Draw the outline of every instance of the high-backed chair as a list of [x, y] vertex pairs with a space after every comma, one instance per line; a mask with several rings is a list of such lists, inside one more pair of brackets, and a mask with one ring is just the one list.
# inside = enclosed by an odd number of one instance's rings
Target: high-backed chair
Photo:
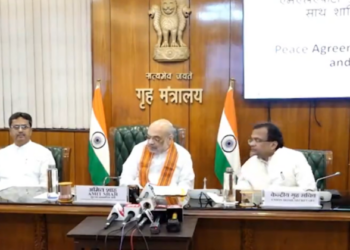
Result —
[[56, 167], [58, 170], [59, 180], [60, 182], [65, 181], [74, 181], [74, 176], [71, 175], [70, 170], [69, 162], [70, 158], [70, 148], [66, 147], [56, 146], [47, 146], [47, 147], [51, 152], [55, 161], [56, 165]]
[[[333, 154], [332, 151], [316, 150], [309, 150], [299, 149], [298, 151], [302, 152], [303, 153], [312, 169], [312, 171], [314, 175], [315, 180], [316, 180], [327, 175], [326, 171], [328, 167], [332, 165], [333, 158]], [[317, 184], [317, 188], [323, 191], [326, 187], [326, 180], [320, 180]]]
[[[115, 162], [115, 166], [116, 176], [120, 176], [122, 172], [122, 168], [124, 163], [130, 154], [134, 146], [139, 143], [147, 139], [147, 134], [148, 126], [142, 125], [135, 125], [131, 126], [123, 126], [110, 129], [110, 134], [112, 138], [114, 149]], [[179, 144], [183, 146], [185, 145], [185, 129], [175, 127], [174, 137], [174, 141]]]

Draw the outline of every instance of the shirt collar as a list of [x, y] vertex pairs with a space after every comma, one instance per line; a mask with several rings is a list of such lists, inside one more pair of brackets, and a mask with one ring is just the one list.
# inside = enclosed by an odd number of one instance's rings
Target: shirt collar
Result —
[[27, 143], [21, 146], [17, 146], [16, 144], [13, 144], [15, 149], [19, 150], [20, 148], [21, 150], [29, 148], [32, 143], [32, 142], [30, 139]]
[[258, 158], [258, 160], [265, 164], [268, 164], [274, 156], [278, 153], [281, 148], [278, 148], [274, 153], [274, 154], [269, 157], [267, 161], [260, 158]]

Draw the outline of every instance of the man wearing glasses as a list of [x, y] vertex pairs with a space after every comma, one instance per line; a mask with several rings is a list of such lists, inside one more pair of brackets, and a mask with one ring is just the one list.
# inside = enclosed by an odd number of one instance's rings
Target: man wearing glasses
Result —
[[30, 140], [32, 133], [32, 117], [26, 113], [19, 112], [12, 115], [9, 119], [10, 135], [14, 143], [0, 150], [0, 186], [47, 186], [47, 174], [46, 172], [49, 165], [55, 165], [55, 162], [51, 152], [46, 148]]
[[316, 190], [315, 180], [311, 168], [303, 154], [301, 152], [284, 147], [283, 137], [278, 127], [271, 123], [262, 123], [254, 126], [254, 127], [251, 137], [248, 141], [251, 148], [251, 158], [242, 166], [241, 173], [238, 180], [237, 187], [239, 189], [253, 189], [260, 190], [277, 187], [292, 187], [303, 190]]
[[149, 127], [148, 132], [148, 138], [134, 147], [131, 153], [123, 166], [123, 171], [121, 176], [120, 185], [137, 186], [143, 187], [148, 183], [160, 186], [177, 186], [188, 190], [194, 188], [194, 175], [191, 156], [186, 149], [174, 142], [173, 137], [174, 133], [174, 129], [171, 123], [165, 119], [161, 119], [152, 123]]

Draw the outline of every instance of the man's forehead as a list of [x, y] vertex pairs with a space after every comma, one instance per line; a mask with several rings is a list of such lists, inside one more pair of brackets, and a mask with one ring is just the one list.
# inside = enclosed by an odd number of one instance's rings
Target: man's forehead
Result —
[[29, 124], [29, 121], [21, 117], [13, 120], [12, 119], [12, 124]]
[[163, 135], [163, 131], [161, 129], [157, 128], [149, 128], [148, 131], [148, 135], [153, 136], [161, 136]]
[[258, 129], [254, 129], [252, 132], [252, 135], [256, 137], [267, 137], [267, 129], [265, 128], [256, 128]]

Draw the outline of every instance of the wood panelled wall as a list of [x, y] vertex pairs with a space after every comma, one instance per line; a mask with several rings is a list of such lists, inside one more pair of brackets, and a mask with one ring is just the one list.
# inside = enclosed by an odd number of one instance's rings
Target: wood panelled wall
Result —
[[[153, 4], [160, 4], [160, 0], [93, 0], [92, 5], [92, 14], [93, 74], [94, 81], [101, 79], [107, 123], [107, 127], [138, 124], [147, 124], [159, 118], [166, 118], [176, 125], [186, 128], [186, 146], [192, 155], [196, 177], [196, 188], [202, 187], [204, 176], [208, 179], [208, 187], [220, 187], [213, 171], [216, 137], [229, 78], [234, 77], [237, 81], [235, 88], [235, 97], [238, 120], [238, 127], [242, 164], [248, 159], [249, 148], [246, 142], [250, 135], [252, 127], [256, 122], [270, 120], [278, 125], [282, 130], [287, 147], [303, 149], [321, 149], [332, 150], [334, 154], [333, 168], [327, 172], [341, 171], [342, 175], [329, 181], [329, 188], [348, 189], [349, 170], [349, 101], [320, 101], [316, 103], [309, 101], [248, 101], [243, 99], [243, 56], [242, 33], [242, 0], [190, 0], [189, 4], [192, 11], [183, 39], [189, 46], [191, 55], [190, 60], [182, 63], [157, 63], [152, 58], [156, 37], [148, 11]], [[88, 162], [87, 155], [88, 132], [34, 132], [33, 140], [46, 145], [59, 145], [72, 147], [71, 167], [75, 168], [75, 183], [80, 184], [91, 183], [87, 167]], [[159, 99], [158, 89], [167, 86], [174, 88], [203, 88], [203, 104], [166, 104]], [[174, 79], [170, 81], [148, 81], [144, 75], [148, 72], [186, 73], [191, 71], [194, 78], [190, 81], [181, 81]], [[154, 100], [152, 106], [141, 111], [139, 107], [139, 101], [136, 97], [135, 88], [154, 88]], [[0, 132], [0, 146], [9, 143], [8, 132]]]

